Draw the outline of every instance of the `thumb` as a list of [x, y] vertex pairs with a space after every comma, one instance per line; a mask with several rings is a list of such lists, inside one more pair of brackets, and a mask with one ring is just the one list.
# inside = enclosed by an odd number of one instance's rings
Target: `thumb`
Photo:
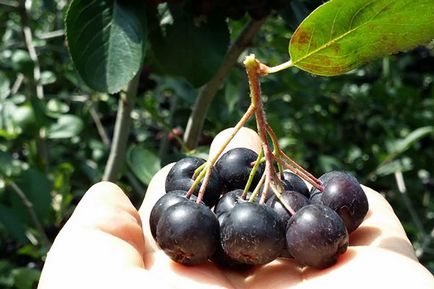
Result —
[[130, 269], [135, 268], [139, 269], [144, 268], [143, 259], [144, 241], [140, 218], [137, 212], [127, 197], [119, 187], [109, 182], [101, 182], [91, 187], [86, 193], [76, 208], [73, 214], [59, 233], [48, 253], [42, 272], [38, 288], [43, 289], [70, 288], [104, 288], [100, 285]]

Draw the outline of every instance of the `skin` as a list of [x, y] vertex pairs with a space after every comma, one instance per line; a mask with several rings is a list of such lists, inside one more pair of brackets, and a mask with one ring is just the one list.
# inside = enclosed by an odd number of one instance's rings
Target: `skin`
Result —
[[[199, 266], [189, 267], [178, 264], [170, 260], [157, 246], [152, 238], [148, 223], [149, 215], [153, 205], [164, 192], [164, 179], [172, 165], [168, 165], [159, 171], [152, 179], [142, 205], [138, 211], [133, 206], [128, 198], [120, 188], [113, 183], [105, 182], [97, 183], [88, 190], [76, 208], [73, 214], [58, 235], [47, 256], [38, 287], [40, 289], [77, 288], [184, 288], [188, 289], [201, 288], [300, 288], [304, 289], [315, 288], [413, 288], [434, 288], [434, 276], [417, 261], [412, 247], [399, 220], [388, 202], [378, 193], [368, 187], [364, 187], [369, 203], [370, 209], [362, 225], [350, 235], [350, 246], [333, 267], [322, 270], [301, 267], [293, 260], [279, 259], [263, 266], [257, 267], [245, 272], [238, 272], [219, 268], [211, 263]], [[243, 146], [259, 150], [259, 139], [248, 129], [243, 129], [231, 144], [232, 147]], [[228, 131], [223, 131], [215, 140], [211, 148], [214, 152]]]

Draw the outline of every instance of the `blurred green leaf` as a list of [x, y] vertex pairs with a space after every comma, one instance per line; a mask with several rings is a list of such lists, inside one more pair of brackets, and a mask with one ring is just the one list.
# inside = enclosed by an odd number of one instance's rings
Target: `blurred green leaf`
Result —
[[83, 128], [83, 121], [79, 117], [72, 115], [62, 115], [58, 118], [57, 122], [49, 127], [47, 134], [49, 139], [59, 139], [70, 138], [79, 135]]
[[25, 234], [26, 228], [26, 224], [21, 215], [16, 211], [12, 208], [7, 207], [0, 203], [0, 222], [7, 230], [10, 235], [17, 241], [21, 243], [27, 243], [27, 238]]
[[65, 22], [69, 51], [74, 64], [80, 75], [89, 87], [104, 92], [115, 93], [126, 87], [128, 83], [140, 69], [145, 53], [145, 48], [147, 41], [146, 15], [143, 8], [144, 2], [109, 0], [92, 1], [80, 0], [75, 0], [70, 3]]
[[413, 167], [410, 159], [408, 158], [404, 158], [400, 159], [394, 160], [381, 164], [376, 170], [376, 174], [379, 176], [387, 176], [395, 173], [396, 172], [403, 172], [411, 170]]
[[33, 77], [33, 72], [34, 64], [30, 57], [29, 53], [27, 51], [23, 50], [15, 50], [11, 58], [12, 66], [17, 72], [20, 72], [27, 76], [32, 77]]
[[395, 156], [401, 154], [411, 147], [413, 144], [417, 142], [424, 137], [430, 134], [434, 133], [434, 126], [428, 126], [424, 127], [421, 127], [416, 129], [410, 133], [403, 139], [398, 141], [393, 148], [391, 152], [392, 155]]
[[128, 165], [134, 173], [144, 184], [148, 185], [150, 181], [153, 176], [160, 168], [160, 161], [157, 155], [152, 152], [148, 149], [144, 147], [138, 146], [133, 146], [128, 150], [127, 157], [127, 163]]
[[[15, 180], [16, 185], [20, 188], [27, 198], [32, 204], [33, 208], [40, 220], [44, 221], [49, 221], [52, 214], [52, 210], [51, 203], [52, 199], [50, 194], [52, 189], [52, 183], [44, 174], [37, 170], [31, 168], [21, 173]], [[29, 216], [27, 209], [20, 198], [11, 192], [12, 208], [20, 212], [20, 215], [27, 220], [28, 224], [33, 224]]]
[[11, 274], [13, 278], [14, 282], [14, 288], [19, 289], [32, 289], [38, 280], [40, 275], [40, 271], [36, 269], [22, 267], [24, 268], [17, 268], [12, 270]]
[[10, 93], [10, 82], [6, 75], [1, 71], [0, 72], [0, 99], [5, 99]]
[[309, 15], [300, 25], [291, 37], [289, 48], [289, 54], [294, 65], [310, 73], [327, 76], [338, 75], [349, 71], [365, 63], [377, 58], [390, 54], [411, 49], [418, 45], [427, 44], [434, 38], [434, 27], [433, 23], [434, 7], [434, 0], [379, 0], [375, 1], [357, 0], [350, 1], [344, 0], [332, 0], [322, 5]]
[[151, 39], [153, 52], [156, 55], [156, 59], [166, 73], [182, 77], [188, 80], [193, 86], [198, 87], [204, 84], [211, 78], [222, 63], [223, 59], [228, 48], [230, 39], [227, 24], [224, 18], [220, 17], [209, 16], [205, 21], [201, 21], [192, 14], [182, 10], [178, 5], [173, 5], [171, 10], [174, 23], [166, 24], [164, 28], [164, 33], [158, 34], [153, 34]]
[[13, 159], [11, 155], [10, 154], [6, 152], [0, 151], [0, 176], [11, 176], [14, 171], [15, 171], [13, 163]]
[[57, 79], [55, 74], [51, 71], [44, 71], [41, 73], [40, 80], [40, 81], [42, 85], [46, 85], [54, 83], [56, 80]]

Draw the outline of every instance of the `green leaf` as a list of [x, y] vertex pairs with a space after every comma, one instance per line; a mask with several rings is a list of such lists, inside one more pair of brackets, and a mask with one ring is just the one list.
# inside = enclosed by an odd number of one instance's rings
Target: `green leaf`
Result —
[[14, 280], [14, 288], [19, 289], [29, 289], [34, 288], [34, 285], [38, 280], [40, 276], [40, 271], [36, 269], [32, 268], [20, 267], [22, 268], [16, 268], [12, 270], [11, 274]]
[[17, 241], [24, 244], [27, 240], [25, 233], [26, 228], [25, 227], [25, 223], [21, 217], [19, 212], [7, 207], [0, 203], [0, 224], [4, 226], [9, 234]]
[[434, 1], [428, 0], [332, 0], [317, 8], [303, 21], [294, 33], [289, 43], [289, 53], [293, 64], [301, 69], [314, 74], [329, 76], [338, 75], [349, 71], [369, 61], [386, 55], [408, 50], [422, 44], [426, 44], [434, 38]]
[[75, 0], [70, 3], [65, 22], [69, 51], [76, 68], [87, 85], [96, 90], [105, 92], [114, 93], [125, 87], [138, 71], [144, 58], [147, 34], [146, 17], [143, 7], [144, 3], [140, 1], [96, 0], [89, 1], [85, 0]]
[[14, 160], [11, 154], [10, 154], [6, 152], [0, 151], [0, 175], [7, 176], [11, 176], [16, 170], [16, 169], [14, 165]]
[[61, 115], [58, 119], [56, 123], [49, 127], [48, 132], [48, 138], [53, 139], [59, 139], [70, 138], [79, 135], [83, 128], [83, 121], [79, 117], [72, 115]]
[[128, 165], [134, 173], [144, 184], [148, 185], [150, 181], [153, 176], [160, 168], [160, 161], [156, 154], [147, 149], [143, 147], [138, 146], [134, 146], [129, 149], [127, 156], [127, 163]]
[[417, 129], [416, 129], [410, 133], [404, 138], [396, 143], [396, 144], [393, 149], [393, 154], [396, 155], [400, 154], [407, 150], [410, 146], [417, 142], [424, 137], [432, 133], [434, 133], [434, 126], [424, 126], [426, 127], [421, 127]]
[[209, 17], [203, 21], [186, 12], [176, 7], [178, 9], [172, 9], [173, 23], [167, 24], [163, 27], [165, 30], [163, 34], [153, 34], [152, 40], [152, 48], [158, 63], [165, 72], [172, 75], [183, 77], [190, 82], [193, 86], [198, 87], [204, 84], [211, 78], [222, 63], [228, 48], [230, 39], [227, 24], [224, 18], [218, 17]]
[[[52, 199], [51, 194], [52, 184], [46, 175], [37, 170], [31, 168], [26, 171], [22, 172], [20, 176], [15, 181], [16, 184], [21, 190], [32, 204], [37, 216], [43, 221], [49, 221], [52, 216], [52, 209], [51, 205]], [[20, 216], [27, 221], [29, 225], [33, 226], [33, 222], [31, 220], [28, 212], [21, 199], [16, 194], [11, 192], [11, 197], [12, 207], [15, 211], [20, 213]]]

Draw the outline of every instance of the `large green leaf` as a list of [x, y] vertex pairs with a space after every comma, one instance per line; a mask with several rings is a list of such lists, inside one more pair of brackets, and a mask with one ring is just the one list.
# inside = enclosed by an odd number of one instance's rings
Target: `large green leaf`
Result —
[[152, 177], [160, 168], [160, 161], [157, 155], [147, 149], [143, 147], [138, 146], [134, 146], [129, 149], [127, 156], [127, 163], [128, 165], [134, 173], [144, 184], [148, 185]]
[[142, 1], [96, 0], [73, 0], [70, 5], [66, 17], [66, 33], [70, 54], [76, 68], [86, 84], [95, 90], [112, 93], [117, 92], [124, 88], [139, 70], [144, 56], [147, 33], [145, 14]]
[[341, 74], [351, 70], [362, 64], [382, 56], [411, 49], [421, 44], [425, 44], [434, 39], [434, 0], [331, 0], [321, 6], [309, 15], [300, 25], [292, 36], [289, 47], [289, 54], [295, 66], [314, 74], [329, 76]]
[[230, 39], [227, 24], [224, 18], [220, 17], [208, 17], [205, 21], [198, 18], [174, 5], [171, 10], [173, 19], [172, 23], [165, 24], [163, 27], [163, 33], [154, 32], [151, 39], [153, 52], [156, 56], [156, 60], [164, 72], [173, 75], [183, 77], [190, 82], [193, 86], [198, 87], [204, 84], [211, 78], [222, 63], [228, 48]]

